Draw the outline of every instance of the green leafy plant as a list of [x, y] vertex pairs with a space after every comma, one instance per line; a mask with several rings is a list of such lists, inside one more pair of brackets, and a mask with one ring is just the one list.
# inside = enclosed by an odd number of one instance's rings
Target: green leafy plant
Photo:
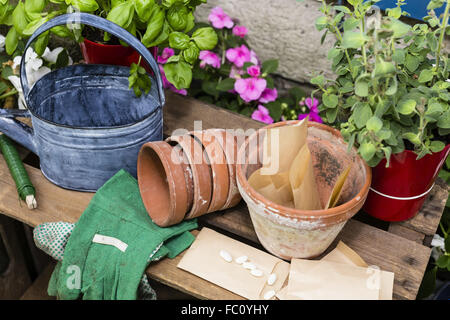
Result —
[[[19, 43], [30, 36], [42, 24], [56, 16], [75, 11], [88, 12], [105, 18], [119, 25], [140, 39], [143, 44], [147, 47], [159, 46], [164, 47], [170, 47], [177, 50], [177, 58], [173, 58], [165, 67], [168, 80], [178, 89], [189, 87], [192, 77], [192, 69], [198, 58], [199, 51], [213, 49], [217, 43], [217, 36], [212, 27], [198, 28], [194, 31], [195, 23], [193, 14], [197, 6], [207, 1], [205, 0], [74, 0], [19, 0], [15, 5], [6, 0], [0, 0], [0, 23], [10, 27], [6, 40], [6, 51], [11, 55], [20, 48]], [[65, 26], [58, 26], [40, 36], [34, 45], [35, 50], [40, 56], [48, 43], [51, 32], [62, 37], [69, 37], [79, 41], [84, 40], [79, 29], [70, 30]], [[132, 65], [130, 76], [130, 85], [138, 96], [142, 90], [146, 92], [150, 91], [151, 81], [139, 65]], [[112, 39], [108, 33], [104, 33], [102, 37], [104, 42], [109, 43]]]
[[[387, 10], [387, 15], [383, 15], [372, 7], [377, 1], [347, 0], [351, 7], [328, 5], [324, 0], [321, 10], [325, 14], [316, 20], [316, 29], [325, 31], [323, 41], [329, 33], [334, 34], [336, 41], [328, 53], [336, 79], [327, 80], [320, 74], [310, 81], [322, 92], [323, 103], [319, 108], [327, 122], [340, 128], [343, 136], [350, 146], [356, 145], [361, 156], [372, 166], [377, 165], [381, 159], [386, 158], [388, 167], [390, 154], [402, 152], [406, 148], [414, 150], [419, 158], [433, 152], [441, 151], [447, 143], [450, 131], [449, 59], [443, 48], [445, 34], [450, 34], [450, 28], [448, 24], [450, 0], [431, 0], [428, 6], [429, 14], [425, 19], [428, 24], [419, 23], [411, 27], [398, 19], [408, 14], [401, 9], [405, 1], [399, 0], [395, 8]], [[443, 16], [437, 17], [433, 10], [445, 4], [445, 10]]]

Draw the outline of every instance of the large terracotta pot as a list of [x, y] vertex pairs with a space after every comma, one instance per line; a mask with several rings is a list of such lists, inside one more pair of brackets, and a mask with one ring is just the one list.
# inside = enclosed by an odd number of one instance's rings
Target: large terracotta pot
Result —
[[[101, 64], [114, 65], [129, 66], [133, 63], [137, 63], [139, 60], [139, 55], [133, 48], [120, 45], [107, 45], [99, 43], [84, 39], [84, 41], [80, 44], [83, 56], [86, 63], [91, 64]], [[152, 47], [148, 49], [153, 55], [156, 59], [157, 57], [158, 47]], [[151, 70], [144, 61], [142, 62], [143, 66], [151, 73]]]
[[355, 215], [361, 208], [367, 196], [371, 180], [371, 168], [358, 156], [355, 147], [347, 153], [348, 146], [338, 131], [328, 126], [312, 122], [308, 122], [308, 135], [307, 140], [310, 150], [320, 198], [322, 203], [326, 203], [339, 176], [348, 165], [352, 164], [347, 180], [343, 187], [340, 203], [336, 207], [320, 210], [301, 210], [280, 205], [264, 197], [249, 185], [248, 179], [254, 171], [262, 166], [261, 162], [263, 149], [262, 142], [267, 129], [288, 125], [296, 125], [300, 121], [286, 121], [273, 124], [261, 129], [248, 138], [239, 149], [237, 171], [237, 184], [242, 197], [247, 204], [252, 222], [259, 240], [266, 249], [273, 254], [283, 259], [302, 258], [313, 258], [323, 253], [336, 237], [349, 219]]
[[416, 161], [417, 156], [413, 151], [406, 150], [398, 154], [391, 155], [390, 166], [386, 169], [386, 161], [384, 158], [373, 170], [373, 178], [369, 194], [363, 209], [369, 214], [379, 219], [386, 221], [402, 221], [407, 220], [415, 216], [420, 209], [432, 188], [440, 170], [444, 162], [450, 151], [450, 145], [447, 145], [442, 151], [427, 155]]

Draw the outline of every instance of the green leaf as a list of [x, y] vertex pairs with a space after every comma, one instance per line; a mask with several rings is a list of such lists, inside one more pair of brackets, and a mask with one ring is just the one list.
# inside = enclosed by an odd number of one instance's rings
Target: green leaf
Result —
[[170, 31], [170, 27], [166, 19], [163, 23], [163, 27], [161, 33], [159, 33], [155, 39], [149, 43], [147, 42], [143, 42], [147, 47], [151, 47], [160, 45], [160, 44], [165, 42], [168, 38]]
[[441, 141], [432, 141], [429, 147], [432, 152], [439, 152], [443, 150], [445, 146], [445, 143]]
[[345, 20], [343, 24], [344, 32], [348, 32], [353, 30], [358, 26], [360, 22], [358, 19], [351, 17]]
[[44, 0], [26, 0], [24, 6], [25, 4], [25, 11], [28, 12], [39, 12], [39, 13], [43, 10], [46, 5], [46, 1]]
[[273, 121], [279, 121], [281, 117], [282, 113], [281, 103], [277, 101], [273, 101], [275, 102], [270, 102], [265, 105], [269, 111], [270, 116], [275, 120]]
[[15, 51], [18, 45], [19, 39], [19, 35], [14, 27], [11, 27], [7, 34], [5, 41], [5, 45], [6, 51], [8, 55], [12, 55]]
[[216, 89], [219, 91], [226, 92], [230, 90], [234, 89], [235, 79], [231, 78], [226, 78], [224, 79], [218, 83]]
[[411, 26], [399, 20], [395, 19], [391, 19], [389, 26], [389, 29], [393, 31], [393, 38], [401, 38], [407, 34], [411, 29]]
[[39, 36], [34, 45], [34, 49], [36, 53], [40, 56], [43, 54], [48, 44], [49, 40], [49, 31], [47, 31]]
[[323, 30], [327, 25], [327, 17], [325, 16], [320, 16], [322, 17], [318, 17], [315, 22], [316, 29], [319, 31]]
[[348, 9], [348, 8], [344, 6], [338, 5], [339, 6], [334, 6], [334, 8], [337, 12], [338, 11], [349, 14], [351, 13], [350, 9]]
[[164, 70], [167, 78], [169, 82], [173, 84], [177, 89], [189, 88], [192, 80], [192, 67], [187, 63], [183, 61], [167, 63], [164, 66]]
[[383, 59], [379, 58], [375, 66], [374, 73], [374, 74], [376, 77], [380, 77], [395, 73], [396, 71], [396, 69], [393, 63], [384, 61]]
[[356, 81], [355, 82], [355, 94], [358, 96], [363, 97], [367, 97], [369, 93], [369, 82], [367, 76], [368, 75], [363, 74], [362, 76], [358, 77]]
[[188, 48], [184, 50], [183, 51], [183, 56], [186, 62], [190, 63], [191, 65], [195, 63], [197, 60], [198, 59], [200, 50], [194, 42], [189, 42], [188, 44]]
[[411, 132], [407, 132], [402, 135], [402, 137], [408, 140], [415, 145], [420, 145], [421, 143], [419, 136], [416, 134]]
[[218, 37], [216, 33], [213, 28], [209, 27], [203, 27], [205, 28], [200, 28], [195, 31], [192, 36], [192, 38], [195, 42], [200, 50], [212, 50], [216, 46], [218, 41]]
[[353, 112], [352, 116], [354, 120], [356, 125], [359, 129], [365, 126], [367, 122], [372, 116], [373, 114], [369, 104], [365, 103], [357, 103]]
[[338, 108], [334, 108], [332, 109], [327, 109], [326, 112], [326, 117], [327, 121], [329, 124], [333, 124], [337, 118]]
[[322, 75], [320, 75], [315, 77], [310, 80], [311, 84], [316, 85], [320, 87], [323, 87], [325, 83], [324, 76]]
[[270, 60], [264, 61], [262, 64], [262, 68], [263, 72], [269, 74], [273, 73], [278, 70], [278, 65], [279, 63], [277, 59], [272, 59]]
[[48, 18], [44, 17], [30, 22], [22, 32], [22, 34], [26, 36], [30, 36], [43, 24], [48, 21]]
[[190, 37], [187, 35], [181, 32], [171, 32], [169, 36], [169, 44], [171, 48], [176, 49], [183, 50], [187, 48], [190, 41]]
[[[188, 23], [188, 18], [189, 13], [187, 8], [184, 4], [180, 2], [176, 2], [175, 4], [171, 6], [167, 12], [166, 17], [171, 27], [176, 31], [183, 31], [186, 27]], [[204, 50], [210, 50], [208, 49], [201, 49]]]
[[378, 117], [374, 116], [373, 116], [367, 121], [366, 126], [366, 128], [371, 131], [378, 132], [383, 127], [383, 123]]
[[422, 70], [419, 76], [418, 82], [419, 81], [421, 83], [425, 83], [431, 81], [433, 78], [434, 74], [433, 70], [425, 69], [423, 70]]
[[372, 159], [375, 154], [376, 150], [375, 146], [371, 143], [365, 142], [360, 145], [359, 150], [358, 150], [363, 159], [368, 162], [369, 161]]
[[[444, 243], [445, 245], [445, 251], [448, 253], [450, 253], [450, 236], [447, 236], [445, 239]], [[449, 157], [448, 159], [450, 159]]]
[[108, 14], [106, 18], [106, 19], [111, 21], [115, 23], [123, 28], [127, 29], [130, 25], [133, 19], [134, 14], [134, 10], [133, 1], [126, 1], [124, 2], [119, 4], [112, 9]]
[[420, 63], [420, 59], [418, 57], [408, 54], [407, 53], [406, 58], [405, 65], [407, 69], [411, 72], [415, 72], [417, 69]]
[[446, 269], [448, 265], [450, 262], [450, 256], [445, 255], [441, 255], [436, 262], [436, 264], [439, 268]]
[[450, 110], [445, 111], [443, 114], [439, 119], [437, 123], [438, 127], [444, 129], [450, 129]]
[[407, 100], [402, 100], [398, 103], [397, 108], [396, 108], [398, 112], [404, 115], [408, 115], [414, 112], [416, 105], [417, 104], [415, 100], [411, 99], [405, 99]]
[[399, 64], [404, 64], [406, 59], [406, 55], [405, 50], [401, 49], [396, 49], [392, 56], [393, 61]]
[[134, 0], [134, 2], [135, 10], [139, 18], [142, 22], [148, 22], [152, 14], [155, 4], [154, 0]]
[[12, 22], [14, 27], [19, 34], [22, 35], [24, 30], [28, 24], [28, 23], [23, 2], [19, 0], [19, 2], [14, 10], [12, 14]]
[[324, 93], [326, 94], [323, 94], [322, 98], [324, 105], [328, 108], [335, 108], [338, 104], [338, 100], [339, 102], [338, 96], [334, 94], [330, 94]]
[[[77, 8], [82, 12], [92, 12], [96, 11], [99, 7], [96, 1], [94, 0], [71, 0], [71, 4], [76, 8]], [[132, 5], [132, 0], [127, 2], [131, 2], [130, 5], [131, 7]], [[126, 13], [124, 12], [124, 14], [128, 14]]]
[[152, 13], [151, 17], [149, 18], [149, 22], [147, 26], [146, 31], [142, 38], [142, 42], [145, 46], [149, 47], [150, 45], [163, 31], [165, 19], [165, 15], [163, 10], [162, 10], [157, 6], [156, 6]]
[[359, 48], [365, 44], [368, 40], [368, 37], [360, 32], [355, 32], [349, 31], [351, 32], [345, 32], [343, 36], [342, 45], [343, 48], [348, 49], [352, 48], [355, 49]]

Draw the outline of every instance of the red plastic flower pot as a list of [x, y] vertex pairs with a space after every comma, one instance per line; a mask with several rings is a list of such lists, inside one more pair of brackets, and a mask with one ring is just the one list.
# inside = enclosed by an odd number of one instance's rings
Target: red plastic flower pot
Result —
[[363, 210], [372, 216], [385, 221], [402, 221], [407, 220], [415, 216], [419, 211], [432, 188], [440, 170], [450, 150], [450, 145], [447, 145], [442, 151], [427, 155], [416, 161], [417, 155], [413, 152], [408, 150], [391, 156], [390, 162], [390, 166], [386, 168], [386, 159], [384, 159], [372, 170], [373, 174], [371, 188], [364, 206]]
[[[133, 48], [120, 45], [107, 45], [98, 43], [86, 39], [80, 44], [83, 56], [86, 63], [91, 64], [105, 64], [112, 65], [131, 66], [132, 63], [137, 63], [139, 60], [139, 55]], [[158, 49], [157, 47], [148, 48], [153, 55], [157, 60], [157, 55]], [[142, 64], [149, 73], [151, 70], [144, 61]]]

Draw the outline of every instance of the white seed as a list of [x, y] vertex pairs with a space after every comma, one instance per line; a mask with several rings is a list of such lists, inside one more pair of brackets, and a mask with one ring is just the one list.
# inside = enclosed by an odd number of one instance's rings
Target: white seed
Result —
[[277, 279], [277, 275], [274, 273], [273, 273], [268, 277], [267, 284], [271, 286], [275, 283]]
[[236, 263], [238, 264], [242, 264], [248, 260], [248, 257], [246, 256], [243, 256], [239, 257], [236, 259], [235, 260]]
[[260, 277], [264, 274], [263, 273], [261, 270], [257, 269], [252, 269], [251, 272], [252, 275], [256, 277]]
[[256, 269], [256, 267], [253, 263], [249, 262], [244, 262], [243, 265], [244, 268], [247, 269], [251, 270]]
[[220, 255], [225, 261], [230, 262], [232, 262], [233, 259], [232, 258], [230, 254], [231, 253], [226, 252], [228, 251], [222, 250], [220, 251]]
[[268, 300], [274, 297], [275, 295], [275, 291], [273, 290], [269, 290], [271, 291], [267, 291], [264, 295], [264, 299], [267, 300]]

